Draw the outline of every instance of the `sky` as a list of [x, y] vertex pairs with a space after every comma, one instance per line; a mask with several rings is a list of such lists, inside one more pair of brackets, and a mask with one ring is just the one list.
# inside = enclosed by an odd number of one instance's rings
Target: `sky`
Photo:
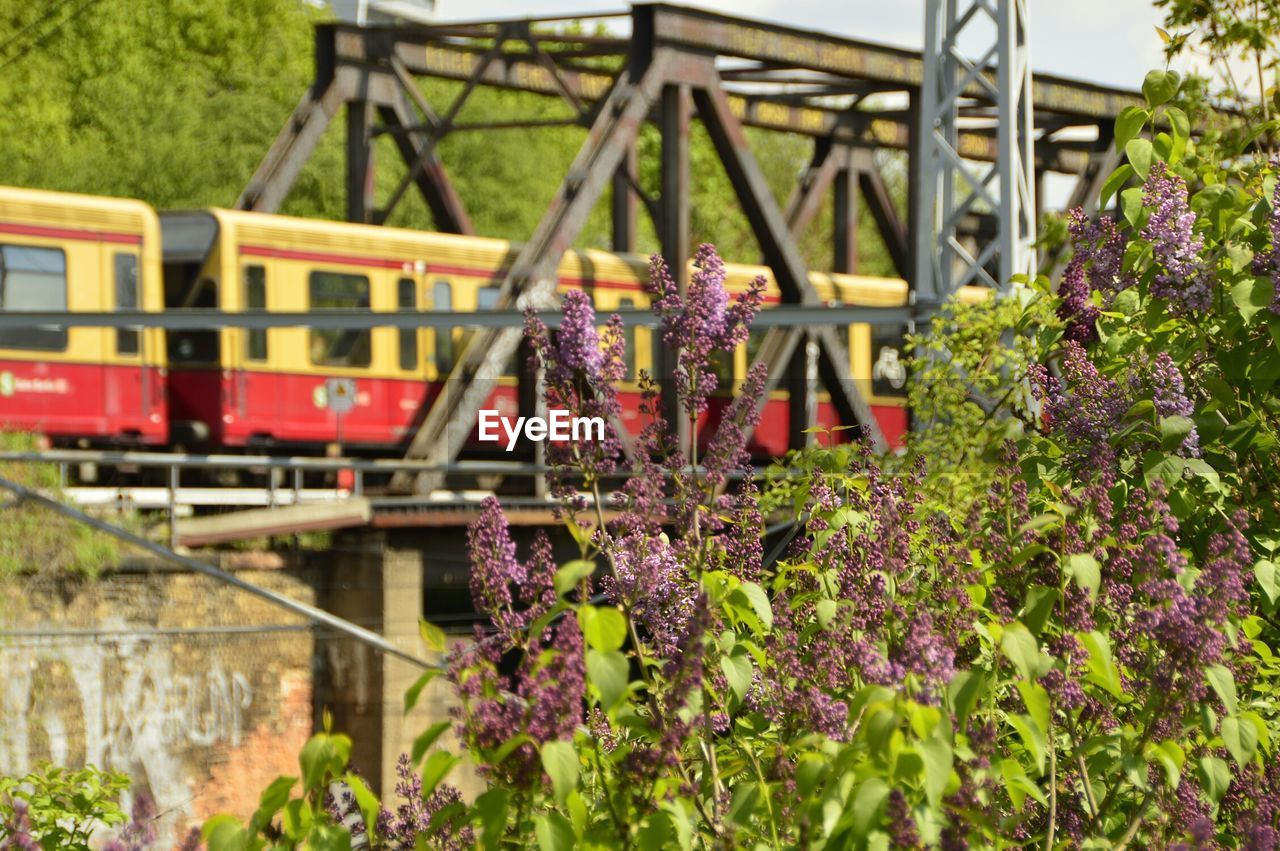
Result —
[[[1033, 70], [1137, 90], [1147, 70], [1163, 66], [1162, 46], [1155, 29], [1162, 17], [1149, 0], [1030, 0], [1032, 64]], [[924, 0], [685, 0], [681, 3], [735, 15], [917, 49], [923, 42]], [[611, 0], [436, 0], [436, 16], [442, 20], [535, 16], [626, 10], [626, 3]]]

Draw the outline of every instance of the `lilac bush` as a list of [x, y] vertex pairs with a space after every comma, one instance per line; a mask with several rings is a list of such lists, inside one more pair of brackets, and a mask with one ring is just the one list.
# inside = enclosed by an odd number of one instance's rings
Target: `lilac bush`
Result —
[[[1185, 136], [1186, 118], [1169, 105], [1178, 81], [1168, 74], [1148, 79], [1148, 107], [1121, 119], [1128, 161], [1109, 184], [1124, 218], [1071, 216], [1072, 254], [1055, 293], [1046, 280], [1024, 281], [1012, 297], [943, 313], [916, 364], [918, 429], [903, 457], [876, 457], [861, 440], [794, 453], [762, 473], [752, 469], [744, 435], [757, 419], [766, 376], [755, 370], [710, 435], [700, 432], [719, 382], [712, 363], [742, 344], [762, 296], [759, 282], [734, 300], [725, 289], [723, 262], [703, 245], [686, 295], [679, 296], [659, 259], [650, 267], [655, 308], [674, 361], [675, 410], [668, 415], [654, 378], [642, 377], [644, 425], [627, 459], [617, 437], [552, 451], [565, 531], [578, 557], [559, 564], [545, 535], [521, 553], [494, 498], [486, 502], [469, 535], [472, 601], [483, 620], [472, 641], [411, 689], [408, 705], [433, 676], [449, 677], [459, 708], [424, 732], [400, 767], [399, 804], [382, 808], [346, 765], [350, 742], [326, 730], [303, 751], [302, 798], [285, 777], [247, 827], [226, 818], [205, 826], [210, 848], [258, 848], [269, 831], [286, 847], [344, 847], [358, 835], [371, 847], [799, 847], [864, 848], [1113, 847], [1274, 849], [1280, 845], [1280, 573], [1280, 496], [1279, 318], [1272, 313], [1280, 225], [1274, 165], [1224, 169]], [[548, 402], [580, 415], [616, 415], [622, 352], [615, 320], [602, 325], [585, 296], [568, 295], [564, 323], [554, 334], [532, 315], [526, 323]], [[486, 791], [468, 802], [446, 781], [458, 758], [438, 744], [451, 727], [478, 769]], [[318, 803], [318, 790], [338, 779], [350, 790], [337, 816]], [[607, 476], [631, 473], [606, 502]], [[342, 827], [359, 813], [363, 833]]]

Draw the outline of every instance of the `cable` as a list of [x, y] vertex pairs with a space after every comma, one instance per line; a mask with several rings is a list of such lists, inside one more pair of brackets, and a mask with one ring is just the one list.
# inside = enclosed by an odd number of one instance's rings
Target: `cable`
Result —
[[87, 0], [83, 4], [75, 9], [65, 18], [51, 29], [38, 37], [18, 53], [0, 64], [0, 72], [20, 61], [45, 42], [58, 31], [100, 0]]
[[69, 4], [72, 0], [61, 0], [34, 21], [24, 27], [2, 44], [0, 44], [0, 55], [7, 53], [9, 48], [29, 32], [43, 24], [54, 17], [61, 8]]

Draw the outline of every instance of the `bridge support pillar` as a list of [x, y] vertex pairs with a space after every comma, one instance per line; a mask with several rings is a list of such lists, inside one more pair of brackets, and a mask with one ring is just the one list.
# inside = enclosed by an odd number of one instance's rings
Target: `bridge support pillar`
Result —
[[[331, 636], [323, 636], [318, 643], [317, 663], [321, 669], [316, 692], [317, 722], [326, 709], [332, 713], [334, 730], [353, 736], [352, 762], [375, 788], [389, 794], [394, 787], [396, 762], [400, 754], [409, 752], [414, 737], [430, 724], [448, 717], [442, 698], [446, 693], [444, 682], [433, 682], [423, 694], [416, 709], [408, 715], [403, 712], [405, 692], [423, 671], [406, 661], [386, 656], [366, 646]], [[424, 567], [421, 550], [391, 547], [384, 532], [367, 532], [343, 534], [335, 539], [325, 597], [328, 610], [382, 634], [394, 645], [421, 658], [433, 658], [419, 637], [418, 620], [422, 612]]]

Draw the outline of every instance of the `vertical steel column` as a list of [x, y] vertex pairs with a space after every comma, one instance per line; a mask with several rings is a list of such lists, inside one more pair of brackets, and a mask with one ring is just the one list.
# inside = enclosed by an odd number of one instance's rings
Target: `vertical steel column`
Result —
[[347, 221], [367, 223], [372, 222], [375, 207], [374, 193], [373, 117], [375, 104], [367, 100], [354, 100], [348, 102], [346, 109], [347, 139], [347, 186]]
[[[1034, 274], [1036, 225], [1033, 117], [1025, 0], [926, 0], [926, 26], [916, 145], [913, 150], [915, 262], [914, 282], [918, 302], [926, 311], [964, 285], [976, 282], [1003, 289], [1015, 274]], [[995, 105], [998, 158], [990, 166], [963, 159], [958, 146], [960, 107], [977, 102]], [[996, 239], [971, 251], [959, 240], [958, 226], [975, 209], [991, 213], [997, 218]], [[975, 63], [960, 54], [957, 38], [965, 32], [986, 40], [987, 49]]]
[[834, 215], [832, 243], [833, 247], [832, 272], [856, 273], [857, 261], [858, 192], [857, 176], [848, 163], [837, 172], [834, 181], [834, 193], [833, 197]]
[[[661, 135], [661, 196], [659, 200], [659, 235], [662, 252], [673, 280], [682, 296], [686, 292], [688, 280], [687, 262], [691, 254], [690, 235], [690, 196], [689, 139], [692, 101], [689, 87], [686, 83], [663, 86], [659, 111], [659, 127]], [[672, 378], [678, 353], [660, 345], [654, 348], [658, 378], [661, 382], [662, 400], [668, 422], [673, 426], [680, 451], [689, 451], [690, 423], [680, 410]]]
[[636, 237], [636, 197], [631, 185], [631, 177], [636, 174], [636, 153], [635, 146], [631, 144], [624, 157], [623, 162], [615, 172], [613, 176], [611, 192], [611, 239], [612, 249], [616, 252], [630, 253], [635, 251]]
[[663, 87], [660, 109], [661, 155], [660, 241], [663, 255], [669, 266], [673, 278], [682, 293], [687, 282], [686, 263], [691, 254], [689, 235], [690, 212], [689, 197], [690, 178], [689, 165], [689, 142], [691, 107], [690, 87], [684, 84]]

